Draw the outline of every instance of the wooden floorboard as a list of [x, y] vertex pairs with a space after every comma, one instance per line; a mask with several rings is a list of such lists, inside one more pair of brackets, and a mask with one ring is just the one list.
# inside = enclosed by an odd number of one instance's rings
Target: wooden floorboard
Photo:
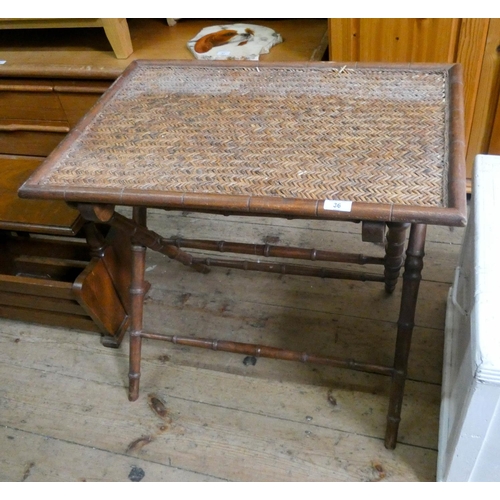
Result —
[[[0, 374], [4, 381], [0, 389], [0, 481], [282, 481], [435, 481], [445, 304], [463, 238], [463, 229], [429, 228], [424, 271], [398, 445], [392, 452], [383, 447], [388, 390], [388, 377], [291, 362], [258, 359], [255, 364], [245, 362], [245, 356], [183, 347], [155, 341], [144, 341], [141, 392], [138, 402], [127, 402], [127, 338], [119, 349], [104, 348], [97, 335], [0, 319]], [[156, 331], [286, 345], [301, 350], [386, 362], [390, 359], [394, 343], [400, 287], [388, 298], [381, 289], [381, 284], [272, 275], [216, 268], [203, 276], [162, 256], [148, 252], [147, 277], [152, 286], [146, 302], [146, 328]], [[360, 243], [358, 224], [344, 223], [328, 226], [315, 222], [261, 219], [235, 224], [235, 219], [151, 211], [150, 224], [167, 236], [213, 235], [215, 239], [235, 239], [336, 249], [367, 253], [384, 253], [379, 245]]]

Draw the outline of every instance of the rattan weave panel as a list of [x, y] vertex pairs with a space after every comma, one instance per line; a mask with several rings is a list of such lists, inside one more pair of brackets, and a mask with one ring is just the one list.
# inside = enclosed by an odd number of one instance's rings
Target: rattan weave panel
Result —
[[126, 85], [107, 102], [103, 113], [99, 113], [42, 180], [40, 186], [95, 187], [122, 190], [132, 189], [256, 196], [270, 196], [316, 200], [331, 199], [436, 207], [446, 206], [448, 132], [446, 114], [447, 73], [440, 70], [383, 69], [361, 68], [343, 70], [329, 66], [309, 68], [164, 66], [139, 66]]

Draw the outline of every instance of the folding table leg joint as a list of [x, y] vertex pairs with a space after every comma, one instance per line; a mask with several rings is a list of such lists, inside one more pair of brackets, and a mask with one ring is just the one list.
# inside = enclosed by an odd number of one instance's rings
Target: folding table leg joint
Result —
[[395, 289], [404, 260], [404, 248], [406, 236], [406, 231], [410, 224], [406, 223], [387, 223], [388, 230], [386, 237], [386, 252], [384, 265], [385, 288], [387, 293], [392, 293]]

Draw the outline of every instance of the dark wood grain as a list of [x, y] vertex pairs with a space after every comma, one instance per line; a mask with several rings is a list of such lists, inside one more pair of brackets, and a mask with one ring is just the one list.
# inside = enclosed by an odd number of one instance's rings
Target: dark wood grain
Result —
[[82, 226], [83, 220], [77, 211], [67, 206], [63, 201], [48, 201], [26, 200], [20, 199], [17, 194], [18, 188], [32, 173], [41, 163], [43, 159], [1, 156], [0, 161], [0, 173], [1, 177], [0, 188], [0, 229], [26, 231], [49, 234], [75, 235]]

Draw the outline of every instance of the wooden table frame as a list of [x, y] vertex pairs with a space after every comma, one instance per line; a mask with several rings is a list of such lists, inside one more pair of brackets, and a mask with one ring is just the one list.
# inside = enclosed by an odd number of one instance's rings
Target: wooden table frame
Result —
[[[21, 187], [20, 196], [63, 200], [78, 208], [86, 220], [108, 225], [128, 236], [132, 245], [133, 261], [130, 291], [131, 303], [129, 400], [137, 400], [139, 393], [141, 343], [143, 338], [168, 341], [179, 344], [272, 358], [316, 363], [391, 376], [391, 387], [385, 441], [385, 446], [391, 450], [396, 445], [420, 280], [423, 264], [426, 224], [464, 226], [466, 221], [462, 88], [460, 67], [456, 65], [440, 66], [449, 76], [447, 115], [449, 122], [449, 135], [446, 148], [449, 159], [446, 206], [433, 207], [393, 203], [353, 201], [348, 211], [331, 209], [316, 199], [311, 199], [209, 192], [183, 192], [166, 189], [117, 188], [55, 185], [46, 180], [86, 130], [91, 129], [94, 119], [106, 112], [106, 105], [124, 87], [135, 70], [157, 64], [176, 68], [203, 67], [205, 63], [135, 61], [129, 68], [38, 171]], [[386, 366], [254, 344], [166, 335], [143, 331], [144, 296], [148, 288], [144, 278], [146, 248], [160, 252], [200, 272], [208, 272], [211, 266], [217, 266], [344, 279], [383, 281], [388, 294], [394, 291], [401, 269], [404, 265], [402, 293], [393, 365]], [[252, 245], [240, 243], [164, 238], [147, 227], [147, 207], [218, 214], [350, 221], [363, 223], [363, 241], [386, 241], [385, 257], [379, 258], [347, 253], [264, 245]], [[311, 266], [225, 259], [196, 259], [184, 249], [190, 248], [280, 258], [380, 265], [385, 269], [382, 275], [354, 271], [325, 269]], [[214, 68], [267, 68], [262, 63], [217, 62]], [[133, 216], [128, 218], [115, 211], [115, 205], [133, 206]], [[328, 63], [305, 65], [310, 68], [325, 68], [324, 64], [341, 72], [345, 67]], [[297, 68], [306, 66], [295, 64], [268, 64], [268, 68]], [[426, 70], [433, 65], [412, 66], [411, 71]], [[376, 66], [391, 71], [410, 66]], [[405, 256], [406, 233], [409, 227], [409, 238]], [[354, 69], [372, 66], [355, 65]]]

